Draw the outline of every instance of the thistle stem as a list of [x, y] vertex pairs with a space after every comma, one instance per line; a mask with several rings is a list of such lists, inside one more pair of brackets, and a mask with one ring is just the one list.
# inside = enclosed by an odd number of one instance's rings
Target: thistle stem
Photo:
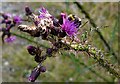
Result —
[[94, 59], [95, 59], [95, 62], [96, 60], [99, 64], [101, 66], [107, 70], [109, 72], [115, 76], [115, 77], [120, 78], [120, 72], [119, 74], [120, 67], [119, 66], [116, 68], [117, 67], [107, 61], [108, 60], [104, 59], [103, 54], [100, 50], [98, 50], [94, 47], [89, 46], [91, 45], [87, 45], [83, 44], [85, 45], [81, 44], [72, 44], [71, 47], [76, 50], [79, 51], [83, 51], [87, 52], [90, 56], [91, 57]]

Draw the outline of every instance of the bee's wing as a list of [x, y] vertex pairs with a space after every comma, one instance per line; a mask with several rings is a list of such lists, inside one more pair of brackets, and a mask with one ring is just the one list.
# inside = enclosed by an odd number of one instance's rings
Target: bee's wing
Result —
[[26, 32], [30, 34], [31, 36], [38, 37], [40, 36], [40, 32], [38, 28], [34, 26], [23, 25], [19, 25], [18, 28], [19, 30], [20, 28], [20, 31]]

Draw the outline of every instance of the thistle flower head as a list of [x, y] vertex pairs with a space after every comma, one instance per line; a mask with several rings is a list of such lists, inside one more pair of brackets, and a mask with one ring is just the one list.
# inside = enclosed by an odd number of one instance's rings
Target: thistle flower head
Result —
[[12, 36], [5, 38], [4, 42], [5, 41], [7, 43], [12, 43], [15, 39], [16, 41], [16, 36]]
[[78, 28], [77, 30], [75, 23], [74, 25], [74, 21], [71, 21], [66, 18], [65, 15], [62, 15], [63, 20], [63, 24], [61, 26], [62, 30], [66, 32], [68, 36], [72, 36], [76, 35]]
[[[79, 27], [81, 25], [81, 19], [75, 16], [76, 16], [71, 14], [69, 16], [66, 16], [66, 14], [65, 13], [61, 13], [61, 18], [62, 18], [62, 20], [60, 19], [61, 21], [60, 21], [62, 24], [61, 24], [61, 27], [63, 31], [65, 31], [67, 33], [67, 35], [71, 37], [71, 36], [75, 36], [77, 32]], [[62, 22], [61, 21], [62, 21]]]
[[14, 16], [13, 18], [13, 22], [16, 24], [21, 24], [22, 20], [20, 16]]

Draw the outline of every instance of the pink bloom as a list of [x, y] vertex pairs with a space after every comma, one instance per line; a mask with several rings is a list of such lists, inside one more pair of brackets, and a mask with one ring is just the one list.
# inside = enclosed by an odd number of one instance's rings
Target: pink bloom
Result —
[[14, 16], [13, 18], [13, 22], [16, 24], [21, 24], [22, 20], [21, 17], [17, 16]]
[[74, 21], [67, 20], [69, 19], [65, 17], [67, 16], [66, 15], [62, 13], [61, 17], [63, 18], [63, 24], [61, 26], [62, 30], [66, 32], [68, 36], [72, 36], [76, 35], [78, 29], [77, 28], [76, 24], [74, 24]]

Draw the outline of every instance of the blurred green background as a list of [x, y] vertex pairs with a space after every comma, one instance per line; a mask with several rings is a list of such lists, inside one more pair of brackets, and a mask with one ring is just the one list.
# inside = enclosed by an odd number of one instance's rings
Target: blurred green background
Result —
[[[63, 52], [60, 52], [55, 55], [56, 57], [47, 58], [47, 59], [44, 63], [47, 69], [47, 72], [40, 75], [37, 80], [39, 82], [70, 82], [101, 82], [108, 81], [113, 82], [118, 80], [115, 78], [104, 69], [101, 67], [91, 58], [85, 53], [81, 52], [65, 51], [61, 51]], [[26, 82], [28, 81], [27, 77], [28, 77], [31, 71], [37, 64], [32, 56], [27, 53], [26, 47], [29, 45], [36, 45], [21, 38], [17, 37], [17, 40], [13, 43], [9, 44], [7, 43], [0, 45], [1, 47], [2, 45], [2, 80], [5, 82]], [[99, 29], [104, 37], [116, 54], [118, 53], [118, 3], [105, 3], [85, 2], [81, 2], [82, 5], [89, 14], [90, 16], [95, 22], [99, 28]], [[81, 18], [82, 20], [82, 24], [83, 24], [87, 21], [88, 21], [85, 17], [85, 16], [75, 4], [71, 2], [61, 2], [57, 3], [53, 2], [43, 2], [45, 3], [39, 2], [34, 3], [32, 2], [30, 3], [26, 2], [22, 3], [18, 2], [8, 3], [10, 2], [6, 2], [2, 3], [2, 8], [1, 12], [9, 13], [22, 16], [23, 18], [25, 15], [24, 8], [25, 6], [29, 6], [35, 11], [40, 7], [44, 6], [49, 12], [51, 14], [57, 17], [59, 16], [61, 12], [65, 12], [68, 14], [74, 14]], [[117, 62], [112, 55], [108, 55], [107, 49], [95, 31], [90, 31], [90, 28], [93, 28], [89, 22], [86, 25], [80, 29], [78, 37], [80, 40], [82, 37], [81, 35], [87, 31], [88, 35], [87, 39], [89, 44], [98, 48], [105, 52], [106, 52], [106, 54], [105, 58], [109, 60], [112, 63], [116, 64]], [[44, 46], [49, 46], [49, 42], [44, 41], [39, 38], [34, 38], [33, 40], [37, 41], [41, 44], [46, 45]], [[11, 31], [20, 33], [22, 35], [28, 35], [17, 30], [17, 27]]]

